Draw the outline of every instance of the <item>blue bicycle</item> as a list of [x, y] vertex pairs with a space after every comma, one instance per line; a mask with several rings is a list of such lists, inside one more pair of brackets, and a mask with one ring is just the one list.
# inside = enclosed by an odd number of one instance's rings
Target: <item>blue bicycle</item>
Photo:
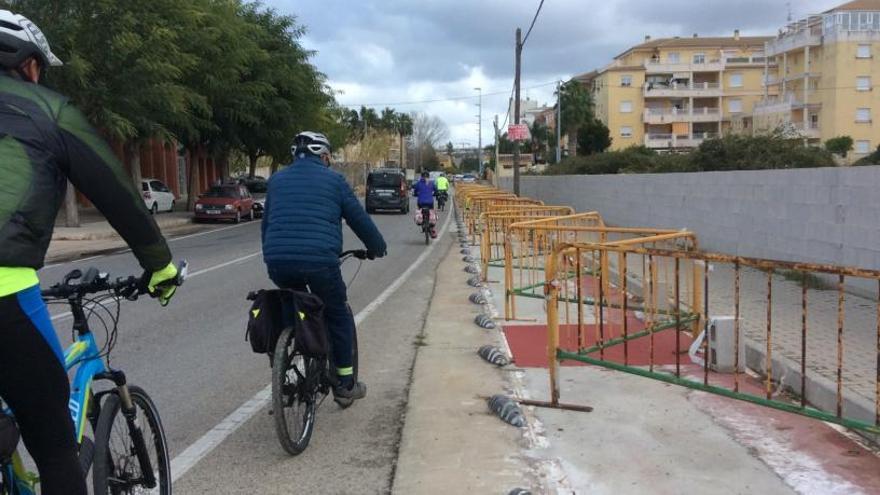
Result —
[[[65, 366], [68, 371], [77, 369], [72, 383], [69, 405], [77, 436], [80, 464], [85, 474], [92, 470], [93, 494], [125, 494], [142, 493], [171, 494], [170, 460], [165, 436], [159, 414], [153, 402], [143, 389], [128, 384], [124, 372], [110, 367], [110, 354], [116, 344], [121, 299], [133, 301], [147, 292], [141, 278], [132, 276], [111, 281], [108, 275], [92, 268], [84, 274], [79, 270], [74, 270], [65, 276], [62, 282], [41, 292], [48, 303], [68, 303], [73, 317], [74, 343], [64, 352]], [[27, 471], [13, 442], [11, 452], [0, 452], [0, 495], [35, 495], [38, 478], [36, 474]], [[90, 317], [99, 320], [107, 330], [107, 341], [103, 348], [98, 345], [89, 324]], [[0, 427], [15, 428], [11, 412], [0, 403]], [[113, 388], [96, 392], [91, 385], [97, 380], [112, 382]], [[186, 261], [180, 264], [176, 285], [182, 284], [186, 274]], [[94, 434], [94, 442], [84, 434], [88, 424]]]

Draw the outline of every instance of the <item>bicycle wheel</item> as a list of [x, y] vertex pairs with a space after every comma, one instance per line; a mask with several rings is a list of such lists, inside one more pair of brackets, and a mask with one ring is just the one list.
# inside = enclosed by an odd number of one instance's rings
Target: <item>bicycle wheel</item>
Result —
[[314, 427], [318, 382], [320, 373], [318, 360], [306, 357], [294, 350], [293, 328], [289, 327], [282, 332], [277, 342], [273, 358], [272, 375], [272, 405], [277, 437], [284, 450], [292, 455], [298, 455], [307, 447]]
[[[135, 386], [129, 386], [129, 390], [136, 414], [133, 421], [134, 430], [130, 430], [129, 421], [121, 409], [121, 400], [117, 393], [108, 394], [101, 409], [95, 434], [95, 455], [93, 467], [94, 494], [132, 494], [151, 493], [161, 495], [170, 495], [172, 490], [170, 462], [165, 435], [157, 409], [152, 401], [143, 389]], [[149, 487], [143, 469], [148, 460], [155, 482]]]

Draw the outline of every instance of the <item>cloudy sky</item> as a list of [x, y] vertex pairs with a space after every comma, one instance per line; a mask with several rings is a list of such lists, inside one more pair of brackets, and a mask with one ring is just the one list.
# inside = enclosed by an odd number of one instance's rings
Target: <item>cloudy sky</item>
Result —
[[[390, 106], [400, 111], [421, 111], [440, 116], [448, 125], [453, 143], [474, 146], [477, 140], [477, 93], [473, 88], [483, 88], [483, 144], [492, 140], [492, 120], [496, 114], [504, 121], [514, 73], [514, 33], [517, 26], [527, 30], [540, 0], [266, 0], [266, 4], [296, 17], [308, 30], [303, 44], [317, 53], [313, 61], [340, 94], [336, 98], [344, 105]], [[543, 103], [553, 100], [554, 81], [606, 65], [614, 55], [639, 42], [649, 33], [652, 37], [731, 35], [736, 28], [744, 35], [770, 35], [784, 25], [790, 7], [794, 19], [832, 8], [845, 0], [545, 0], [541, 14], [524, 48], [522, 60], [522, 94]]]

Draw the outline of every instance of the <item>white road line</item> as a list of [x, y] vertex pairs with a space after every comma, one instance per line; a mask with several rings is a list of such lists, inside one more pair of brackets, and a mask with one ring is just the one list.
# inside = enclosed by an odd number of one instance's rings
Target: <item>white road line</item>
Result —
[[[171, 462], [172, 482], [176, 481], [190, 470], [201, 460], [265, 406], [271, 398], [271, 384], [258, 392], [214, 427], [176, 456]], [[355, 322], [358, 326], [395, 292], [430, 255], [438, 243], [434, 242], [390, 285], [375, 299], [358, 313], [355, 317]], [[453, 214], [450, 212], [438, 236], [438, 240], [444, 235], [448, 228]]]
[[[206, 235], [232, 229], [251, 225], [251, 223], [249, 222], [218, 228], [171, 238], [167, 239], [168, 244], [178, 241]], [[109, 253], [96, 255], [80, 259], [77, 259], [46, 265], [41, 269], [46, 269], [72, 263], [78, 263], [114, 255], [127, 253], [131, 251], [130, 247]]]
[[[248, 260], [257, 256], [261, 255], [262, 251], [258, 251], [241, 257], [225, 262], [188, 274], [187, 279], [192, 278], [235, 264]], [[71, 317], [73, 313], [69, 312], [60, 313], [51, 317], [51, 321], [59, 321]]]

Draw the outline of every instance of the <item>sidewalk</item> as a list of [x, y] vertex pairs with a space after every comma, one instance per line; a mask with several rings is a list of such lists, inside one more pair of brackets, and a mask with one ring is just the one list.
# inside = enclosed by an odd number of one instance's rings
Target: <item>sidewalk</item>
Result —
[[[80, 216], [81, 227], [63, 227], [64, 221], [63, 217], [59, 217], [56, 224], [46, 257], [46, 263], [58, 263], [63, 262], [116, 250], [126, 247], [125, 243], [107, 221], [95, 210], [83, 209]], [[166, 237], [180, 235], [213, 229], [215, 225], [196, 224], [192, 222], [192, 212], [176, 211], [169, 213], [159, 213], [155, 218], [160, 229]]]
[[518, 487], [532, 488], [531, 469], [522, 451], [523, 439], [519, 430], [503, 422], [488, 410], [486, 396], [507, 392], [504, 371], [482, 360], [475, 352], [484, 344], [498, 345], [497, 331], [482, 330], [472, 320], [482, 309], [468, 302], [466, 297], [475, 290], [464, 283], [469, 275], [462, 270], [463, 265], [457, 242], [438, 267], [433, 297], [417, 353], [393, 486], [393, 493], [402, 494], [467, 493], [507, 493]]

